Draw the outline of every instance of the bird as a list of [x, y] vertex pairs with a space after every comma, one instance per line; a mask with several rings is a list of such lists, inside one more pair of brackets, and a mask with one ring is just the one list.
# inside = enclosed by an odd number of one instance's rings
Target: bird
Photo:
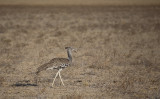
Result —
[[54, 69], [58, 70], [58, 71], [55, 76], [52, 83], [52, 88], [54, 85], [54, 83], [58, 75], [59, 75], [61, 81], [63, 86], [64, 86], [64, 83], [61, 76], [61, 71], [65, 68], [71, 65], [72, 63], [72, 51], [76, 52], [76, 50], [74, 48], [70, 47], [65, 47], [65, 48], [67, 51], [68, 58], [54, 58], [52, 59], [48, 62], [38, 67], [37, 70], [36, 75], [38, 75], [41, 71], [48, 70], [54, 70]]

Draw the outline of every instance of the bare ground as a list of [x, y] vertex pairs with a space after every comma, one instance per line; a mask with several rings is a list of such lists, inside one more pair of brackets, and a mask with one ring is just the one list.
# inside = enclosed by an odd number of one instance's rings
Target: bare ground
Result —
[[[155, 99], [160, 98], [160, 28], [160, 7], [82, 7], [31, 7], [1, 6], [0, 9], [0, 95], [0, 99], [79, 99]], [[74, 60], [72, 66], [65, 69], [61, 72], [65, 84], [64, 88], [57, 78], [54, 88], [51, 88], [52, 79], [57, 71], [43, 71], [40, 76], [36, 77], [34, 73], [36, 72], [36, 68], [42, 64], [48, 62], [50, 59], [58, 57], [67, 57], [64, 47], [66, 46], [70, 46], [77, 48], [78, 52], [73, 54]], [[35, 79], [39, 79], [36, 85]]]

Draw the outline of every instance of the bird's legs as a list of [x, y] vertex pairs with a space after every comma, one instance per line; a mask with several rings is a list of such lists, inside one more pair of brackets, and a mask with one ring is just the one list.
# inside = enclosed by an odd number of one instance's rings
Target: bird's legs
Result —
[[59, 75], [60, 70], [57, 71], [59, 72], [57, 72], [53, 81], [52, 86], [53, 87], [56, 77]]
[[59, 72], [59, 76], [63, 86], [64, 86], [63, 80], [62, 80], [60, 72], [62, 69], [60, 69]]
[[60, 72], [63, 70], [61, 69], [59, 69], [55, 76], [54, 81], [53, 79], [52, 87], [53, 87], [55, 80], [59, 74], [59, 76], [61, 81], [63, 86], [64, 86], [63, 80], [62, 80]]

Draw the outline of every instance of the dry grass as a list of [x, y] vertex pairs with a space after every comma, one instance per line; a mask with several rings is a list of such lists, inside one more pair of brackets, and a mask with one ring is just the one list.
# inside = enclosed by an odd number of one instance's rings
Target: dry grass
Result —
[[[160, 36], [159, 32], [160, 22], [160, 7], [10, 7], [4, 6], [0, 8], [0, 95], [2, 99], [36, 99], [51, 99], [55, 98], [62, 99], [101, 99], [105, 98], [110, 99], [110, 98], [117, 99], [138, 99], [136, 98], [145, 99], [156, 99], [160, 98], [160, 52]], [[71, 46], [78, 49], [78, 53], [74, 53], [74, 62], [73, 66], [67, 68], [62, 71], [62, 77], [66, 86], [64, 87], [60, 85], [60, 81], [57, 80], [54, 88], [50, 88], [53, 76], [55, 75], [56, 71], [45, 71], [37, 78], [39, 79], [38, 86], [34, 86], [35, 82], [35, 77], [34, 73], [37, 67], [55, 57], [67, 57], [64, 46]]]

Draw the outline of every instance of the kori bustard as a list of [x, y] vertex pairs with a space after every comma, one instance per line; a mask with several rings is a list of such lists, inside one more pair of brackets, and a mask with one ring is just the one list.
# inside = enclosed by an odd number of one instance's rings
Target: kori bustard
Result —
[[58, 71], [55, 76], [52, 83], [52, 88], [53, 86], [55, 81], [58, 75], [59, 75], [61, 81], [64, 87], [63, 79], [62, 81], [61, 73], [59, 72], [63, 71], [61, 70], [71, 65], [72, 61], [72, 53], [70, 52], [75, 51], [76, 53], [76, 50], [71, 47], [65, 47], [66, 51], [67, 49], [68, 58], [54, 58], [47, 63], [44, 64], [37, 68], [37, 70], [36, 74], [38, 74], [42, 71], [44, 70], [48, 70], [52, 69], [50, 70], [57, 69]]

